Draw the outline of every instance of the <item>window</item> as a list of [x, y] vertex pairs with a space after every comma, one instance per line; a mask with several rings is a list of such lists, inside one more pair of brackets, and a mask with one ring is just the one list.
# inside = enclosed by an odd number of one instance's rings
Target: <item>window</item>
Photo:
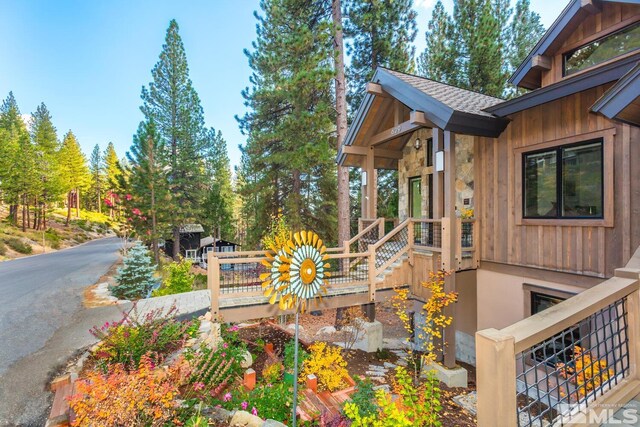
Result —
[[[573, 348], [580, 340], [582, 335], [581, 333], [585, 326], [580, 323], [564, 330], [558, 338], [550, 342], [544, 346], [541, 346], [533, 351], [533, 357], [536, 361], [545, 363], [551, 366], [555, 366], [559, 363], [566, 363], [570, 362], [573, 356]], [[554, 296], [535, 292], [531, 292], [531, 314], [536, 314], [553, 306], [565, 300], [566, 299]]]
[[564, 68], [563, 71], [565, 76], [573, 74], [611, 59], [625, 54], [631, 52], [640, 48], [640, 23], [636, 23], [578, 48], [563, 55]]
[[523, 153], [523, 210], [525, 218], [591, 218], [598, 219], [603, 218], [603, 144], [602, 139], [574, 145], [562, 146], [542, 151]]
[[195, 260], [196, 258], [197, 250], [186, 250], [185, 253], [185, 258], [191, 260]]

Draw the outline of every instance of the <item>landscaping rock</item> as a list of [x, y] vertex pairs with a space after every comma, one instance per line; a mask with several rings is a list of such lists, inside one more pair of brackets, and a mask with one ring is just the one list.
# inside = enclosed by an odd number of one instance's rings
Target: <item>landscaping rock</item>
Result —
[[262, 427], [286, 427], [286, 425], [278, 421], [269, 419], [267, 421], [266, 419], [262, 425]]
[[232, 417], [233, 413], [223, 408], [217, 407], [208, 407], [202, 410], [202, 415], [208, 418], [213, 421], [220, 422], [228, 422], [231, 417]]
[[[288, 326], [287, 324], [286, 330], [292, 331], [293, 333], [295, 330], [295, 324], [289, 324]], [[304, 327], [301, 325], [299, 325], [299, 333], [304, 332]]]
[[244, 411], [237, 411], [233, 416], [230, 421], [229, 426], [236, 427], [263, 427], [263, 420], [260, 418], [251, 414], [251, 413]]
[[336, 332], [336, 328], [333, 326], [325, 326], [321, 328], [316, 332], [316, 334], [317, 336], [327, 334], [335, 334]]
[[244, 355], [243, 361], [241, 363], [241, 367], [245, 369], [246, 369], [252, 366], [253, 362], [253, 358], [250, 352], [248, 351], [246, 351]]
[[212, 315], [210, 311], [207, 311], [204, 315], [204, 319], [207, 321], [211, 321], [212, 319]]
[[394, 364], [389, 362], [384, 362], [384, 367], [390, 369], [394, 369], [398, 366]]

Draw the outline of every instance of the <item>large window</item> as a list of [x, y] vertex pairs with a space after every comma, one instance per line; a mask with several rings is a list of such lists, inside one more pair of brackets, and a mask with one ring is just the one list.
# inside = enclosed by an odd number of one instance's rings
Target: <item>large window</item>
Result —
[[621, 30], [603, 37], [567, 53], [563, 55], [564, 63], [564, 75], [567, 76], [604, 62], [608, 60], [625, 54], [631, 52], [640, 48], [640, 23], [636, 23]]
[[[580, 342], [582, 329], [586, 328], [584, 324], [577, 324], [562, 331], [557, 338], [546, 343], [546, 345], [536, 347], [533, 352], [533, 358], [538, 362], [542, 362], [554, 367], [559, 363], [567, 363], [571, 361], [573, 354], [573, 346]], [[539, 313], [565, 300], [566, 299], [554, 296], [535, 292], [531, 292], [531, 315]]]
[[525, 218], [603, 218], [603, 140], [597, 140], [578, 144], [558, 147], [546, 150], [523, 154], [523, 210]]

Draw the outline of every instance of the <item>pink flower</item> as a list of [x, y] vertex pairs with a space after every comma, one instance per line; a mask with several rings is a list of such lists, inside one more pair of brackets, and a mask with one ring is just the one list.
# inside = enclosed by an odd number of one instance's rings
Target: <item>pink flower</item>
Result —
[[229, 330], [231, 332], [233, 332], [239, 330], [239, 327], [236, 325], [234, 325], [230, 327]]
[[232, 398], [232, 397], [231, 393], [226, 393], [223, 397], [223, 401], [226, 402], [230, 401]]
[[246, 410], [248, 406], [248, 402], [244, 401], [241, 404], [242, 409], [245, 410]]
[[226, 357], [226, 352], [223, 352], [221, 355], [223, 358]]
[[137, 216], [140, 216], [141, 215], [141, 211], [137, 208], [133, 208], [132, 211], [133, 214]]
[[132, 195], [130, 194], [126, 194], [126, 200], [130, 201], [132, 199]]
[[193, 386], [194, 390], [196, 390], [196, 391], [204, 389], [205, 386], [204, 383], [200, 382], [195, 382]]
[[226, 348], [224, 349], [228, 348], [228, 344], [226, 342], [224, 343], [223, 344], [223, 348]]
[[252, 411], [251, 412], [254, 416], [258, 416], [258, 412], [256, 408], [254, 407], [252, 407]]

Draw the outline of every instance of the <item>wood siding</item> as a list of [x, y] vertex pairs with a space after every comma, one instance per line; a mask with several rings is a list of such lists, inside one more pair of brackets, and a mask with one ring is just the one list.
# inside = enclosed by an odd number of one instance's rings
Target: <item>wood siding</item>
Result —
[[543, 87], [562, 80], [563, 60], [563, 54], [612, 32], [616, 31], [636, 21], [640, 21], [640, 5], [625, 3], [619, 3], [601, 2], [601, 13], [589, 15], [578, 25], [576, 29], [569, 34], [567, 38], [558, 50], [554, 54], [550, 55], [551, 61], [551, 70], [542, 72], [542, 85]]
[[[606, 90], [605, 85], [563, 99], [539, 106], [513, 115], [511, 123], [498, 139], [477, 137], [475, 142], [476, 164], [476, 214], [480, 220], [481, 234], [481, 260], [605, 277], [613, 276], [613, 269], [624, 266], [640, 243], [640, 180], [632, 165], [640, 156], [640, 128], [622, 124], [589, 112], [589, 108]], [[546, 142], [613, 128], [615, 132], [613, 139], [613, 180], [613, 193], [614, 207], [612, 227], [576, 225], [572, 220], [555, 220], [552, 225], [517, 225], [517, 218], [522, 188], [518, 187], [515, 175], [518, 149]]]

